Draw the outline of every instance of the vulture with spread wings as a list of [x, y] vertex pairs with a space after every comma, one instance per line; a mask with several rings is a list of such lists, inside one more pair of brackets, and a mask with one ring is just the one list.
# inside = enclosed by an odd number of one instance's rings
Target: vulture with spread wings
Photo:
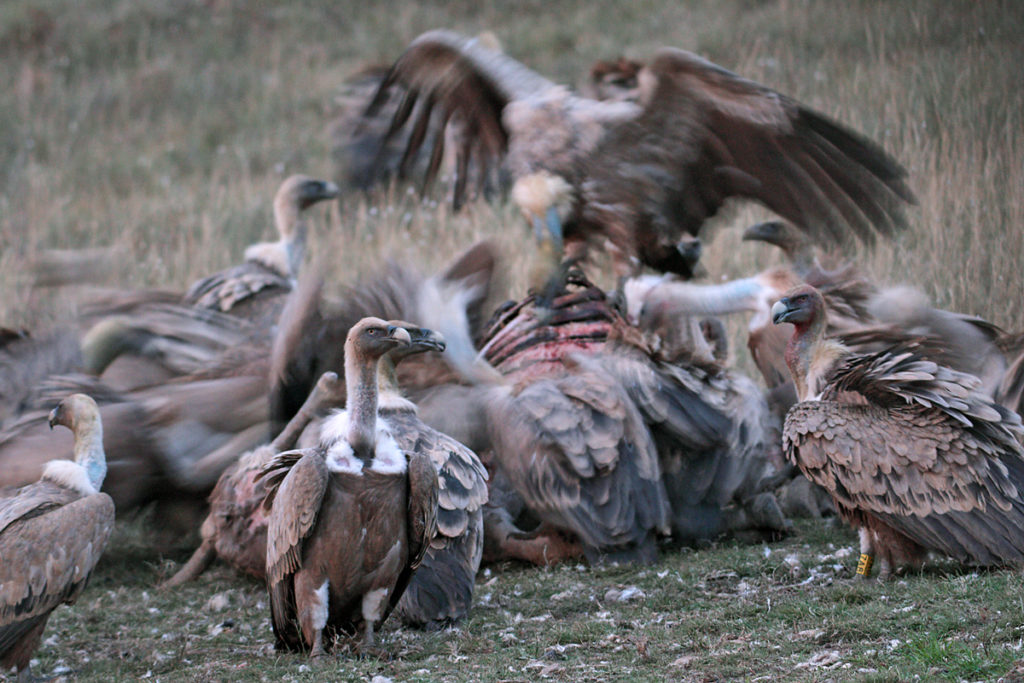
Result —
[[829, 490], [841, 515], [860, 530], [862, 562], [859, 572], [866, 575], [875, 552], [881, 557], [880, 575], [887, 576], [894, 566], [921, 560], [927, 550], [937, 551], [973, 565], [1020, 565], [1024, 560], [1024, 545], [1020, 533], [1024, 520], [1024, 452], [1020, 417], [978, 392], [978, 379], [923, 358], [913, 342], [871, 354], [855, 355], [839, 343], [824, 338], [826, 315], [824, 298], [813, 288], [803, 284], [773, 306], [773, 321], [793, 323], [796, 330], [786, 353], [800, 401], [788, 411], [784, 431], [784, 450], [810, 480]]
[[401, 98], [382, 146], [412, 122], [401, 170], [408, 173], [428, 139], [433, 141], [424, 182], [436, 178], [444, 156], [445, 136], [426, 135], [436, 123], [458, 126], [454, 195], [456, 206], [467, 197], [467, 168], [502, 164], [516, 182], [511, 193], [541, 239], [571, 261], [585, 257], [588, 243], [609, 244], [617, 274], [626, 275], [642, 265], [690, 276], [694, 259], [678, 246], [685, 232], [693, 235], [731, 197], [755, 199], [816, 238], [846, 241], [851, 234], [870, 243], [878, 232], [887, 236], [904, 224], [903, 205], [915, 199], [905, 183], [906, 171], [875, 143], [778, 92], [743, 78], [683, 50], [663, 48], [639, 74], [640, 103], [593, 100], [579, 96], [541, 76], [511, 58], [456, 33], [439, 29], [418, 36], [395, 63], [366, 111], [371, 118], [399, 92]]

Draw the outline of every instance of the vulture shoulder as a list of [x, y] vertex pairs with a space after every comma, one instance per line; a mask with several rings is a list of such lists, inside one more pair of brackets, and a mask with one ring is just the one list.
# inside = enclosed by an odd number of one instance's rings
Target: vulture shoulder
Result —
[[798, 402], [787, 415], [783, 436], [785, 453], [813, 481], [829, 491], [840, 506], [852, 514], [870, 514], [924, 547], [942, 552], [963, 561], [981, 564], [1003, 564], [1024, 562], [1024, 544], [1019, 543], [1019, 528], [1024, 522], [1024, 497], [1018, 485], [1024, 481], [1024, 451], [1019, 440], [1023, 432], [1019, 417], [977, 393], [977, 378], [938, 365], [921, 357], [910, 344], [874, 354], [852, 357], [838, 365], [819, 400]]
[[915, 201], [904, 180], [907, 172], [875, 143], [772, 89], [746, 79], [686, 51], [666, 47], [658, 52], [641, 82], [643, 110], [637, 117], [612, 129], [587, 161], [583, 190], [584, 222], [604, 219], [640, 201], [656, 204], [644, 211], [654, 218], [651, 228], [670, 237], [679, 227], [692, 234], [731, 197], [752, 198], [814, 236], [844, 243], [849, 230], [870, 243], [877, 232], [887, 235], [903, 224], [902, 201]]
[[85, 496], [44, 481], [22, 488], [17, 496], [0, 501], [0, 554], [4, 559], [0, 564], [0, 656], [7, 652], [18, 640], [61, 603], [73, 603], [80, 594], [105, 547], [114, 528], [114, 503], [108, 495], [100, 493]]

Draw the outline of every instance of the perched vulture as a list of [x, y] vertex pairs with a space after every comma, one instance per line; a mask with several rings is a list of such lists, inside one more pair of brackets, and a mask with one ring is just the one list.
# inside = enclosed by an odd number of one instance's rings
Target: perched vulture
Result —
[[49, 425], [62, 424], [74, 433], [74, 461], [61, 460], [50, 462], [39, 481], [20, 488], [12, 497], [0, 498], [0, 598], [0, 662], [5, 670], [16, 666], [19, 681], [31, 681], [30, 660], [39, 643], [51, 612], [61, 604], [73, 604], [81, 594], [112, 533], [114, 525], [114, 504], [110, 497], [100, 491], [106, 471], [102, 439], [102, 426], [96, 403], [87, 395], [75, 394], [65, 399], [49, 414]]
[[280, 453], [263, 470], [269, 477], [266, 503], [270, 508], [267, 542], [267, 577], [273, 628], [279, 645], [292, 649], [309, 649], [311, 657], [325, 656], [324, 636], [363, 630], [362, 653], [373, 649], [375, 629], [400, 598], [436, 531], [438, 477], [429, 457], [420, 453], [406, 458], [382, 420], [378, 420], [378, 359], [396, 345], [408, 345], [412, 339], [407, 331], [376, 318], [367, 318], [352, 326], [345, 343], [346, 410], [335, 414], [323, 428], [321, 442], [315, 450]]
[[231, 313], [251, 320], [262, 329], [268, 329], [276, 322], [284, 301], [283, 297], [293, 286], [305, 254], [308, 227], [301, 217], [303, 211], [314, 204], [338, 196], [339, 188], [333, 183], [301, 175], [292, 175], [284, 181], [275, 195], [273, 206], [275, 225], [280, 236], [278, 241], [253, 244], [245, 250], [245, 263], [214, 274], [195, 282], [184, 296], [185, 302], [197, 306]]
[[[404, 623], [418, 627], [440, 628], [465, 616], [471, 604], [476, 573], [481, 560], [483, 537], [483, 504], [487, 501], [486, 472], [476, 455], [463, 445], [421, 423], [414, 404], [401, 397], [394, 368], [406, 355], [444, 349], [440, 336], [428, 330], [393, 320], [392, 325], [405, 327], [413, 339], [409, 347], [393, 347], [379, 362], [378, 419], [384, 420], [399, 447], [407, 454], [426, 453], [434, 463], [439, 478], [438, 529], [419, 567], [396, 609]], [[321, 429], [328, 419], [317, 415], [324, 406], [344, 405], [344, 393], [334, 386], [337, 376], [329, 372], [322, 377], [301, 410], [270, 446], [264, 446], [242, 456], [237, 467], [224, 473], [210, 497], [210, 513], [201, 528], [202, 543], [189, 561], [163, 587], [173, 587], [198, 576], [216, 555], [244, 573], [265, 579], [267, 518], [261, 505], [266, 494], [265, 479], [254, 478], [278, 452], [294, 446], [299, 432], [309, 424], [301, 441], [319, 444]]]
[[826, 303], [817, 289], [804, 285], [791, 291], [772, 307], [773, 321], [793, 323], [795, 330], [785, 354], [801, 400], [787, 414], [783, 435], [785, 454], [811, 480], [829, 491], [840, 514], [859, 531], [862, 557], [858, 572], [867, 576], [873, 556], [880, 557], [880, 578], [889, 577], [894, 567], [922, 560], [926, 551], [937, 551], [971, 565], [1016, 565], [1024, 562], [1024, 541], [1019, 530], [1024, 527], [1024, 451], [1019, 440], [1024, 434], [1019, 417], [978, 392], [978, 378], [936, 364], [920, 355], [912, 342], [867, 355], [852, 355], [844, 345], [824, 337], [827, 320]]
[[[400, 94], [385, 145], [413, 119], [401, 170], [407, 172], [418, 157], [434, 120], [464, 128], [456, 154], [455, 205], [465, 200], [468, 166], [503, 166], [515, 181], [512, 196], [552, 252], [573, 261], [584, 257], [589, 242], [608, 247], [618, 276], [634, 273], [639, 265], [689, 276], [694, 264], [676, 248], [684, 232], [693, 235], [731, 197], [755, 199], [815, 237], [846, 241], [851, 234], [870, 242], [877, 233], [888, 235], [903, 225], [902, 205], [915, 200], [904, 182], [905, 170], [873, 142], [789, 98], [684, 51], [664, 47], [638, 74], [640, 103], [592, 100], [572, 94], [502, 53], [489, 50], [457, 33], [438, 29], [419, 36], [395, 62], [366, 113], [371, 118]], [[445, 136], [434, 135], [424, 182], [436, 177], [444, 154]]]

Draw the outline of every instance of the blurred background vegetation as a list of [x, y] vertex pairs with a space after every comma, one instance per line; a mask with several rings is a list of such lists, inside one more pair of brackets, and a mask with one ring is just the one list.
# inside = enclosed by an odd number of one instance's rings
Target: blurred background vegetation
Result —
[[[25, 266], [40, 248], [110, 245], [124, 249], [111, 285], [182, 287], [202, 275], [239, 260], [245, 245], [272, 235], [270, 201], [279, 181], [293, 172], [332, 176], [328, 130], [343, 80], [362, 66], [391, 62], [418, 33], [436, 27], [495, 32], [508, 53], [556, 81], [581, 83], [594, 59], [649, 56], [662, 44], [686, 48], [814, 106], [875, 138], [906, 165], [921, 204], [910, 211], [912, 229], [899, 240], [845, 256], [854, 258], [882, 281], [919, 285], [941, 306], [981, 315], [1012, 330], [1024, 327], [1024, 277], [1019, 261], [1024, 243], [1024, 91], [1019, 84], [1024, 55], [1024, 4], [1013, 2], [754, 1], [524, 2], [246, 2], [227, 0], [7, 0], [0, 8], [0, 102], [0, 325], [34, 325], [60, 314], [68, 299], [31, 292]], [[398, 193], [379, 206], [354, 193], [319, 217], [313, 247], [327, 257], [335, 281], [350, 281], [357, 270], [386, 256], [432, 265], [481, 236], [497, 235], [510, 249], [514, 285], [530, 255], [528, 232], [519, 217], [505, 206], [479, 204], [455, 216], [444, 206]], [[762, 246], [739, 243], [740, 229], [763, 214], [747, 207], [725, 212], [707, 234], [706, 264], [713, 279], [750, 273], [777, 258]]]

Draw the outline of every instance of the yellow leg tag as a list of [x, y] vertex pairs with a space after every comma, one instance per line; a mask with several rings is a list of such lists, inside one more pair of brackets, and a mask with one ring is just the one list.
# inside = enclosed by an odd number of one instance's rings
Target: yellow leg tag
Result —
[[856, 575], [869, 576], [873, 562], [873, 556], [865, 554], [861, 554], [859, 560]]

